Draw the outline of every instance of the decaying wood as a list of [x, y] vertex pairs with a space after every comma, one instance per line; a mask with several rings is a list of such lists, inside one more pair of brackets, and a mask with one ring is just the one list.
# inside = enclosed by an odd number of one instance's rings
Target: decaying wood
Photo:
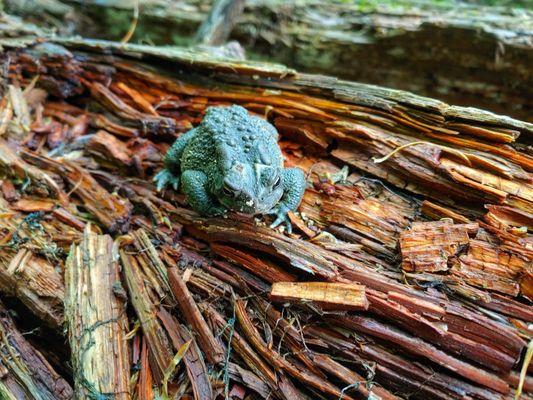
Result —
[[66, 264], [65, 279], [65, 315], [72, 356], [72, 361], [76, 398], [83, 398], [110, 396], [117, 399], [131, 399], [131, 394], [129, 389], [130, 377], [129, 350], [126, 338], [128, 326], [123, 300], [115, 295], [120, 286], [119, 267], [113, 251], [113, 241], [109, 235], [99, 235], [91, 231], [91, 226], [87, 225], [82, 241], [79, 245], [73, 245]]
[[472, 222], [465, 216], [439, 205], [426, 200], [422, 202], [421, 211], [427, 217], [435, 220], [439, 220], [445, 218], [450, 218], [453, 222], [458, 223], [464, 223], [466, 224]]
[[[212, 387], [202, 353], [197, 345], [195, 340], [183, 325], [178, 324], [164, 309], [160, 309], [158, 316], [169, 334], [175, 350], [178, 351], [185, 343], [190, 342], [191, 344], [184, 357], [188, 375], [192, 386], [195, 399], [202, 400], [212, 400], [214, 397]], [[205, 351], [203, 354], [208, 355]]]
[[[531, 273], [531, 265], [533, 258], [530, 252], [526, 250], [514, 254], [506, 247], [493, 243], [496, 239], [491, 235], [479, 230], [479, 224], [474, 223], [466, 224], [453, 224], [451, 220], [447, 219], [436, 222], [426, 223], [414, 223], [410, 231], [403, 232], [400, 238], [401, 251], [403, 260], [402, 264], [403, 270], [418, 272], [436, 272], [449, 271], [452, 278], [457, 278], [470, 285], [513, 296], [517, 296], [521, 293], [526, 297], [529, 292], [529, 284], [528, 277]], [[491, 226], [484, 225], [486, 229]]]
[[163, 379], [164, 373], [166, 369], [170, 364], [173, 356], [170, 340], [161, 323], [157, 318], [157, 313], [161, 299], [154, 290], [153, 282], [145, 274], [149, 273], [141, 260], [133, 254], [131, 254], [122, 248], [120, 255], [125, 280], [131, 302], [139, 320], [149, 351], [150, 367], [155, 379], [159, 382]]
[[351, 317], [346, 319], [335, 320], [345, 327], [352, 327], [356, 326], [357, 330], [388, 341], [397, 345], [401, 348], [407, 349], [414, 354], [428, 358], [436, 363], [453, 371], [461, 371], [461, 375], [474, 382], [487, 387], [501, 393], [507, 393], [509, 388], [506, 382], [495, 375], [480, 369], [473, 365], [465, 363], [452, 357], [432, 346], [427, 344], [423, 341], [408, 335], [402, 334], [394, 328], [387, 326], [376, 321], [371, 321], [355, 317]]
[[272, 285], [271, 291], [269, 296], [271, 300], [279, 302], [289, 301], [298, 302], [306, 302], [308, 301], [319, 304], [323, 310], [364, 310], [368, 308], [368, 302], [365, 295], [365, 287], [360, 285], [340, 283], [306, 282], [277, 282]]
[[399, 243], [400, 243], [402, 258], [402, 268], [407, 271], [412, 271], [421, 272], [425, 271], [432, 272], [448, 270], [448, 258], [457, 255], [460, 245], [465, 245], [469, 243], [469, 238], [468, 233], [472, 231], [477, 232], [478, 224], [462, 225], [454, 225], [450, 219], [437, 222], [429, 223], [413, 223], [410, 230], [402, 232]]
[[210, 247], [215, 253], [233, 263], [241, 266], [252, 273], [258, 271], [261, 278], [270, 283], [281, 281], [294, 281], [295, 277], [291, 274], [278, 266], [274, 263], [271, 263], [267, 261], [259, 261], [254, 257], [234, 247], [220, 245], [215, 243]]
[[[308, 340], [319, 340], [328, 351], [334, 351], [356, 364], [366, 366], [372, 362], [376, 362], [376, 368], [371, 372], [371, 376], [381, 377], [387, 380], [391, 387], [397, 387], [400, 392], [404, 392], [408, 388], [419, 391], [423, 395], [432, 398], [444, 399], [460, 397], [466, 394], [478, 398], [487, 399], [504, 398], [496, 392], [470, 384], [434, 370], [429, 370], [420, 365], [415, 365], [401, 355], [391, 353], [385, 348], [367, 341], [365, 335], [360, 333], [362, 341], [355, 343], [337, 332], [327, 328], [307, 327], [305, 330]], [[430, 386], [426, 386], [423, 382], [427, 382], [428, 378], [434, 383]]]
[[[293, 268], [299, 268], [309, 259], [313, 259], [315, 263], [313, 272], [321, 274], [323, 278], [333, 280], [341, 277], [362, 283], [378, 292], [369, 297], [370, 309], [395, 323], [401, 322], [404, 327], [459, 354], [470, 357], [490, 368], [500, 366], [509, 369], [518, 358], [520, 350], [525, 345], [516, 334], [508, 331], [509, 336], [504, 340], [501, 326], [496, 334], [487, 324], [488, 320], [479, 315], [474, 316], [465, 310], [461, 310], [459, 315], [455, 315], [458, 311], [453, 303], [431, 298], [431, 295], [422, 295], [372, 271], [369, 267], [339, 255], [334, 254], [309, 243], [299, 251], [303, 244], [295, 240], [283, 239], [294, 249], [289, 259]], [[280, 238], [273, 234], [267, 238], [261, 228], [236, 224], [228, 221], [210, 221], [208, 225], [200, 219], [193, 217], [188, 223], [186, 210], [181, 210], [179, 214], [180, 222], [186, 224], [194, 222], [198, 234], [209, 240], [240, 244], [244, 243], [254, 248], [260, 248], [278, 257], [284, 258], [288, 256], [284, 248], [276, 247]], [[433, 308], [437, 304], [435, 319], [445, 321], [450, 324], [447, 332], [429, 323], [423, 323], [417, 327], [410, 322], [416, 320], [422, 322], [421, 316], [426, 314], [428, 310]], [[478, 331], [490, 336], [490, 340], [483, 344], [473, 341], [462, 330], [462, 325], [467, 322], [477, 327]], [[391, 298], [387, 301], [382, 299], [387, 292]], [[339, 265], [343, 270], [340, 275], [336, 272]], [[439, 333], [437, 335], [429, 334], [436, 329]], [[501, 345], [504, 352], [497, 349]], [[479, 353], [483, 348], [483, 356]], [[510, 358], [506, 353], [513, 354]], [[395, 310], [400, 313], [391, 313]]]
[[216, 364], [222, 362], [223, 358], [223, 350], [215, 339], [212, 332], [207, 325], [184, 281], [179, 275], [176, 269], [170, 268], [168, 271], [170, 285], [180, 309], [184, 317], [189, 323], [195, 331], [200, 346], [210, 363]]
[[8, 264], [4, 264], [5, 260], [0, 264], [0, 290], [4, 293], [17, 298], [35, 315], [52, 327], [58, 329], [62, 326], [64, 317], [63, 312], [63, 302], [65, 290], [61, 274], [54, 268], [53, 264], [44, 257], [35, 255], [32, 251], [25, 249], [20, 249], [12, 258]]
[[[420, 398], [503, 400], [513, 395], [527, 342], [531, 340], [533, 278], [531, 242], [531, 156], [525, 149], [533, 129], [527, 123], [472, 109], [466, 109], [396, 91], [296, 73], [283, 67], [221, 61], [182, 50], [70, 40], [62, 40], [76, 55], [79, 45], [92, 51], [79, 58], [52, 43], [41, 44], [37, 53], [26, 51], [16, 40], [6, 47], [10, 56], [9, 79], [24, 91], [29, 86], [54, 95], [52, 99], [29, 90], [28, 100], [13, 91], [16, 100], [28, 102], [25, 132], [18, 119], [5, 130], [6, 142], [20, 165], [48, 175], [65, 195], [63, 203], [33, 181], [27, 182], [1, 168], [0, 215], [0, 289], [22, 301], [33, 314], [55, 326], [62, 312], [53, 306], [62, 296], [59, 287], [68, 249], [88, 246], [81, 232], [89, 226], [102, 232], [108, 250], [113, 237], [117, 256], [109, 250], [105, 255], [117, 281], [111, 301], [131, 303], [131, 310], [122, 315], [133, 327], [123, 345], [132, 347], [132, 397], [149, 399], [168, 389], [169, 396], [211, 399], [227, 395], [282, 399], [379, 397], [386, 400], [415, 395]], [[237, 103], [272, 122], [279, 129], [286, 165], [304, 169], [308, 185], [302, 204], [290, 217], [294, 227], [293, 234], [268, 228], [270, 217], [203, 218], [188, 208], [185, 196], [168, 189], [157, 193], [150, 179], [161, 167], [163, 154], [176, 136], [199, 123], [207, 106]], [[181, 72], [172, 78], [126, 59], [133, 52], [147, 61], [172, 60]], [[338, 288], [356, 288], [358, 310], [337, 311], [351, 298]], [[104, 46], [110, 53], [104, 59], [97, 54]], [[16, 290], [5, 287], [21, 276]], [[54, 290], [42, 291], [49, 279]], [[310, 293], [301, 293], [301, 287], [313, 287]], [[333, 288], [340, 298], [332, 301]], [[176, 354], [184, 358], [175, 366]]]
[[69, 384], [57, 373], [40, 353], [27, 342], [22, 333], [18, 331], [4, 306], [0, 303], [0, 337], [2, 344], [0, 348], [0, 356], [2, 376], [0, 380], [0, 397], [7, 399], [58, 399], [65, 400], [73, 398], [73, 391]]
[[3, 139], [0, 139], [0, 165], [2, 168], [3, 174], [7, 173], [11, 177], [21, 179], [30, 179], [41, 192], [44, 190], [44, 194], [48, 197], [52, 197], [57, 198], [59, 202], [66, 203], [66, 195], [58, 186], [54, 179], [39, 169], [25, 163], [9, 146]]
[[467, 253], [459, 257], [459, 261], [454, 266], [451, 272], [465, 281], [472, 285], [510, 295], [517, 296], [520, 292], [522, 286], [521, 282], [528, 270], [531, 270], [531, 258], [525, 258], [506, 251], [493, 244], [479, 240], [470, 240]]
[[129, 216], [131, 212], [131, 205], [127, 199], [118, 199], [108, 196], [108, 192], [86, 171], [75, 164], [65, 161], [61, 163], [49, 158], [30, 153], [25, 153], [26, 158], [43, 169], [52, 171], [56, 174], [65, 177], [70, 184], [73, 192], [81, 199], [85, 207], [108, 229], [112, 232], [126, 230]]
[[63, 323], [63, 310], [64, 288], [62, 273], [64, 258], [71, 243], [80, 239], [81, 231], [72, 227], [66, 218], [59, 221], [54, 218], [55, 210], [64, 210], [65, 215], [70, 215], [66, 210], [59, 208], [51, 210], [39, 208], [25, 214], [14, 210], [18, 202], [10, 204], [0, 198], [0, 212], [3, 216], [0, 220], [0, 291], [6, 295], [13, 296], [19, 300], [35, 315], [54, 329], [61, 330]]
[[149, 366], [148, 355], [148, 347], [147, 342], [143, 340], [142, 345], [142, 349], [139, 362], [140, 362], [140, 375], [138, 380], [137, 393], [138, 397], [142, 400], [146, 400], [153, 399], [154, 395], [153, 390], [153, 384], [151, 370]]
[[306, 384], [320, 391], [336, 397], [341, 396], [347, 399], [352, 399], [352, 397], [342, 394], [340, 390], [336, 387], [320, 377], [299, 367], [284, 359], [275, 351], [269, 348], [263, 341], [260, 335], [246, 311], [245, 306], [242, 300], [238, 299], [235, 304], [235, 309], [236, 315], [245, 335], [255, 349], [277, 370], [283, 371]]

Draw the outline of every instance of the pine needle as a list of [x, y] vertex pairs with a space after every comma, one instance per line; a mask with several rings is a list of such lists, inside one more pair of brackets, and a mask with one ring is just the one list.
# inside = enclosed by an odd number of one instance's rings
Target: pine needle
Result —
[[523, 387], [526, 377], [529, 365], [533, 356], [533, 340], [531, 340], [528, 345], [527, 349], [522, 366], [520, 374], [520, 377], [519, 384], [516, 390], [514, 399], [517, 400], [519, 399], [522, 393]]
[[446, 146], [439, 145], [431, 142], [423, 141], [415, 141], [398, 147], [388, 154], [383, 157], [378, 159], [373, 156], [373, 163], [380, 163], [385, 161], [400, 151], [406, 148], [416, 145], [423, 144], [435, 146], [445, 151], [447, 151], [458, 156], [466, 161], [467, 165], [471, 166], [472, 165], [468, 157], [462, 152], [456, 149], [451, 148]]
[[134, 324], [134, 326], [126, 335], [124, 339], [127, 340], [133, 339], [137, 333], [141, 326], [140, 321], [138, 320], [136, 320]]
[[190, 345], [192, 340], [189, 340], [182, 345], [164, 372], [163, 376], [162, 387], [163, 391], [162, 396], [163, 394], [163, 399], [169, 399], [168, 390], [168, 381], [173, 374], [177, 366], [181, 361], [183, 357], [187, 351]]

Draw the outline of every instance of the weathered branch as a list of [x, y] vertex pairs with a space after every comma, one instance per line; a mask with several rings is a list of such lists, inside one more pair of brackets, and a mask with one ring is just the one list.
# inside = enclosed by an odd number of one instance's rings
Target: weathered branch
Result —
[[[347, 79], [398, 88], [467, 105], [474, 105], [507, 115], [528, 118], [532, 106], [527, 88], [532, 84], [529, 69], [532, 51], [530, 25], [531, 11], [524, 8], [514, 11], [514, 7], [525, 6], [526, 2], [515, 2], [506, 7], [484, 6], [480, 4], [424, 3], [419, 2], [362, 4], [350, 2], [334, 3], [309, 0], [284, 2], [282, 8], [276, 0], [262, 0], [246, 3], [243, 15], [237, 22], [230, 37], [242, 43], [250, 56], [280, 62], [302, 70], [342, 77]], [[178, 45], [189, 44], [209, 12], [201, 2], [189, 1], [177, 4], [167, 1], [143, 4], [134, 42], [148, 38], [158, 45]], [[130, 2], [62, 0], [60, 16], [64, 17], [70, 9], [80, 10], [84, 18], [56, 24], [56, 28], [70, 36], [74, 32], [86, 36], [119, 41], [131, 22], [131, 6]], [[44, 10], [57, 17], [58, 9], [43, 1], [21, 3], [13, 0], [7, 2], [8, 10], [33, 16], [41, 23]], [[165, 25], [172, 34], [158, 27]]]
[[194, 41], [199, 44], [214, 46], [224, 44], [229, 37], [233, 28], [244, 8], [244, 0], [215, 0], [207, 16], [196, 32]]

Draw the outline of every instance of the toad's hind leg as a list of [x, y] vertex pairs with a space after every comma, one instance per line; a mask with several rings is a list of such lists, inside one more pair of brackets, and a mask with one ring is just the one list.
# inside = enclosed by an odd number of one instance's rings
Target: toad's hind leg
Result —
[[178, 190], [180, 181], [181, 167], [181, 157], [185, 148], [190, 141], [196, 134], [196, 129], [191, 129], [191, 130], [179, 136], [167, 152], [164, 158], [164, 166], [165, 168], [158, 172], [154, 177], [154, 181], [156, 184], [158, 192], [167, 186], [172, 186], [174, 190]]
[[199, 213], [205, 216], [217, 216], [225, 214], [226, 210], [207, 192], [207, 176], [202, 171], [187, 170], [182, 173], [182, 190], [185, 195], [190, 206]]

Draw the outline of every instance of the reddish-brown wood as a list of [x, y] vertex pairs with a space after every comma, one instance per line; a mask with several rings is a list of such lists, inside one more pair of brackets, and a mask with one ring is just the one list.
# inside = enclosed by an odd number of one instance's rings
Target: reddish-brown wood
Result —
[[170, 286], [181, 312], [183, 316], [192, 327], [196, 333], [199, 344], [210, 363], [216, 364], [222, 362], [223, 358], [223, 350], [215, 339], [212, 331], [210, 330], [186, 285], [175, 268], [170, 268], [168, 271]]

